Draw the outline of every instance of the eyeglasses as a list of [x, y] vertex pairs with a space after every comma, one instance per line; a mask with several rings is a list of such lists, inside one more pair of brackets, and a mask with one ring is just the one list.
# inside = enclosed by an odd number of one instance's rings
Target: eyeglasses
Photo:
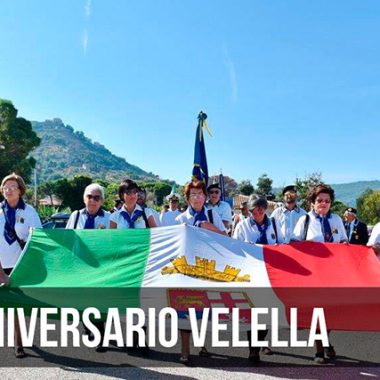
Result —
[[2, 188], [3, 191], [14, 191], [19, 189], [19, 187], [15, 185], [11, 186], [7, 186]]
[[219, 190], [211, 190], [210, 192], [209, 190], [209, 194], [219, 194]]
[[131, 195], [135, 195], [139, 193], [138, 192], [136, 189], [133, 189], [125, 191], [125, 194], [129, 196]]
[[204, 197], [204, 194], [202, 193], [192, 193], [188, 196], [191, 198], [202, 197]]
[[179, 201], [176, 199], [170, 199], [169, 202], [176, 203]]
[[86, 196], [89, 200], [93, 200], [97, 202], [98, 202], [102, 199], [100, 195], [95, 195], [87, 194]]
[[314, 201], [317, 203], [323, 203], [330, 204], [331, 202], [331, 200], [327, 199], [318, 199], [318, 198]]

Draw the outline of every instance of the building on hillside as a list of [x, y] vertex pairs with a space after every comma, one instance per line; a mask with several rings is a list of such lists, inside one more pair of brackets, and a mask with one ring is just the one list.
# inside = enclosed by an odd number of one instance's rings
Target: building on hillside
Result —
[[53, 195], [53, 197], [46, 196], [45, 198], [39, 199], [38, 203], [39, 203], [40, 206], [49, 206], [58, 207], [62, 205], [62, 201], [60, 199]]

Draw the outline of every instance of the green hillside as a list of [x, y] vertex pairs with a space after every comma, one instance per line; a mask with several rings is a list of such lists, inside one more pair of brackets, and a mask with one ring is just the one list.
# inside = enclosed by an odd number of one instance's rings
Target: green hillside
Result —
[[[335, 198], [340, 201], [349, 206], [356, 207], [356, 199], [367, 189], [380, 190], [380, 180], [375, 180], [371, 181], [359, 181], [350, 183], [338, 184], [331, 184], [335, 192]], [[273, 191], [276, 195], [280, 193], [282, 189], [280, 188], [274, 188]]]
[[41, 139], [41, 143], [39, 147], [33, 151], [32, 156], [37, 160], [37, 170], [39, 183], [49, 180], [56, 180], [60, 178], [71, 177], [78, 174], [88, 175], [94, 178], [98, 178], [110, 181], [119, 181], [124, 178], [127, 177], [137, 180], [157, 180], [158, 176], [148, 173], [136, 166], [129, 163], [123, 158], [114, 155], [100, 143], [93, 142], [82, 133], [84, 132], [76, 131], [70, 126], [63, 123], [61, 119], [56, 118], [52, 120], [47, 120], [43, 122], [32, 122], [33, 129]]
[[380, 188], [380, 180], [374, 180], [372, 181], [359, 181], [351, 183], [341, 184], [334, 184], [331, 186], [335, 189], [336, 199], [341, 201], [346, 204], [355, 207], [356, 205], [356, 200], [366, 189], [379, 190]]

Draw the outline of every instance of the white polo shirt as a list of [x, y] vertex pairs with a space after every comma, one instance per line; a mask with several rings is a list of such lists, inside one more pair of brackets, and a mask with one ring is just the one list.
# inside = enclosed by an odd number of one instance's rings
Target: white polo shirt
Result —
[[372, 246], [380, 243], [380, 222], [374, 226], [370, 236], [369, 240], [367, 244], [367, 246]]
[[[84, 209], [75, 211], [71, 214], [65, 229], [73, 229], [75, 225], [75, 223], [78, 213], [79, 213], [78, 221], [77, 224], [76, 229], [84, 229], [88, 216], [87, 215], [85, 207]], [[110, 213], [104, 210], [100, 210], [103, 212], [101, 212], [95, 217], [94, 222], [95, 229], [108, 229], [110, 226]]]
[[[145, 212], [146, 214], [151, 213], [153, 216], [157, 227], [161, 226], [160, 215], [155, 209], [147, 207], [145, 207]], [[147, 213], [147, 210], [151, 210], [149, 211]]]
[[[257, 244], [257, 242], [260, 236], [260, 232], [256, 224], [257, 223], [252, 223], [252, 218], [250, 217], [239, 222], [236, 226], [234, 231], [233, 238], [239, 240], [249, 243], [253, 244]], [[276, 235], [273, 226], [272, 221], [268, 218], [267, 220], [269, 224], [268, 228], [266, 230], [266, 235], [268, 244], [276, 244]], [[279, 226], [275, 220], [276, 225], [277, 235], [277, 243], [284, 243], [285, 239]]]
[[[19, 238], [24, 241], [27, 241], [32, 228], [41, 228], [42, 226], [39, 216], [33, 207], [25, 203], [24, 209], [20, 208], [16, 209], [16, 215], [15, 230]], [[22, 250], [17, 240], [10, 245], [9, 245], [4, 236], [5, 218], [2, 207], [0, 210], [0, 261], [3, 268], [13, 268], [16, 264], [21, 254]]]
[[[330, 225], [334, 243], [347, 242], [348, 238], [342, 220], [338, 215], [331, 213], [328, 220]], [[320, 220], [316, 216], [314, 212], [310, 211], [308, 214], [310, 218], [306, 239], [306, 240], [311, 241], [320, 242], [324, 242], [324, 237], [322, 231], [322, 226]], [[304, 233], [305, 221], [306, 215], [302, 215], [299, 219], [295, 227], [293, 234], [292, 240], [297, 240], [299, 241], [303, 239]]]
[[[194, 224], [194, 217], [190, 214], [189, 207], [186, 211], [177, 216], [176, 221], [180, 224], [185, 224], [193, 226]], [[214, 226], [218, 228], [221, 232], [226, 232], [226, 229], [222, 221], [222, 220], [216, 211], [212, 210], [213, 222]], [[204, 206], [204, 211], [208, 221], [210, 222], [207, 210]]]
[[[128, 212], [124, 206], [118, 211], [113, 213], [110, 217], [110, 221], [112, 221], [117, 224], [117, 229], [124, 228], [130, 228], [128, 222], [121, 214], [122, 211]], [[135, 222], [135, 228], [147, 228], [146, 224], [142, 215]], [[150, 216], [153, 216], [152, 212], [150, 208], [145, 208], [145, 213], [148, 220]], [[142, 211], [142, 209], [137, 203], [131, 216], [132, 217], [135, 210], [139, 210]]]
[[170, 210], [166, 211], [168, 212], [161, 213], [160, 218], [161, 227], [162, 226], [169, 226], [178, 224], [177, 220], [176, 222], [177, 215], [178, 217], [181, 213], [178, 209], [174, 211]]
[[302, 215], [306, 215], [306, 211], [303, 209], [297, 206], [292, 210], [287, 209], [283, 203], [282, 205], [278, 207], [272, 212], [271, 216], [275, 219], [277, 223], [280, 227], [283, 235], [287, 243], [292, 239], [293, 232], [298, 220]]
[[209, 209], [216, 211], [222, 220], [227, 222], [232, 223], [232, 211], [230, 206], [227, 202], [223, 201], [219, 201], [218, 203], [214, 205], [210, 202], [206, 202], [206, 208]]

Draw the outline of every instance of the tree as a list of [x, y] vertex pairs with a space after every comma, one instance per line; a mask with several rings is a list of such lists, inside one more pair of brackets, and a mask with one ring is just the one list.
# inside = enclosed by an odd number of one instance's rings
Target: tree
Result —
[[254, 188], [250, 180], [246, 179], [248, 180], [242, 180], [239, 185], [238, 189], [239, 193], [244, 195], [248, 196], [254, 193]]
[[[231, 177], [225, 175], [223, 176], [224, 180], [225, 196], [230, 197], [231, 197], [236, 194], [238, 187], [238, 183]], [[216, 175], [209, 177], [209, 184], [215, 183], [219, 183], [219, 175]]]
[[32, 128], [31, 122], [23, 118], [17, 117], [17, 110], [10, 101], [0, 99], [0, 177], [2, 178], [12, 172], [15, 172], [23, 177], [26, 182], [29, 182], [31, 174], [36, 162], [33, 157], [28, 157], [30, 152], [40, 144], [40, 140]]
[[73, 211], [84, 207], [83, 202], [83, 194], [85, 187], [93, 182], [91, 178], [86, 176], [76, 176], [71, 180], [66, 179], [59, 180], [54, 183], [55, 189], [55, 193], [62, 201], [62, 206], [69, 207]]
[[348, 206], [342, 202], [338, 200], [337, 200], [335, 201], [334, 201], [331, 207], [331, 211], [343, 217], [344, 213]]
[[173, 182], [161, 181], [151, 182], [153, 181], [137, 181], [138, 185], [143, 188], [147, 191], [147, 203], [153, 203], [156, 205], [161, 206], [164, 201], [164, 197], [169, 194], [170, 194], [172, 187]]
[[113, 182], [108, 184], [108, 185], [105, 189], [105, 201], [103, 205], [103, 207], [107, 210], [111, 210], [114, 206], [114, 201], [119, 198], [118, 190], [119, 188], [119, 183]]
[[358, 213], [361, 220], [366, 223], [372, 225], [376, 224], [380, 219], [380, 191], [367, 190], [358, 198], [357, 205], [359, 202], [360, 212], [358, 208]]
[[299, 206], [307, 210], [309, 209], [309, 205], [307, 200], [307, 196], [310, 189], [314, 186], [318, 184], [323, 183], [322, 176], [323, 175], [319, 172], [312, 172], [314, 173], [308, 174], [302, 179], [300, 178], [296, 178], [295, 183], [299, 196]]
[[166, 183], [162, 182], [156, 182], [153, 189], [156, 200], [156, 205], [161, 206], [163, 203], [165, 195], [166, 196], [170, 194], [172, 187], [172, 186]]
[[363, 222], [368, 223], [362, 215], [364, 210], [364, 202], [367, 197], [372, 194], [373, 194], [374, 190], [368, 188], [363, 191], [361, 195], [357, 198], [356, 202], [356, 206], [359, 218], [363, 221]]
[[55, 193], [55, 183], [51, 181], [47, 181], [49, 182], [45, 182], [38, 187], [38, 196], [41, 197], [48, 196], [50, 199], [50, 204], [53, 205], [53, 196]]
[[273, 180], [269, 178], [267, 174], [264, 173], [259, 177], [257, 182], [256, 193], [263, 196], [273, 195], [272, 192], [272, 186]]

